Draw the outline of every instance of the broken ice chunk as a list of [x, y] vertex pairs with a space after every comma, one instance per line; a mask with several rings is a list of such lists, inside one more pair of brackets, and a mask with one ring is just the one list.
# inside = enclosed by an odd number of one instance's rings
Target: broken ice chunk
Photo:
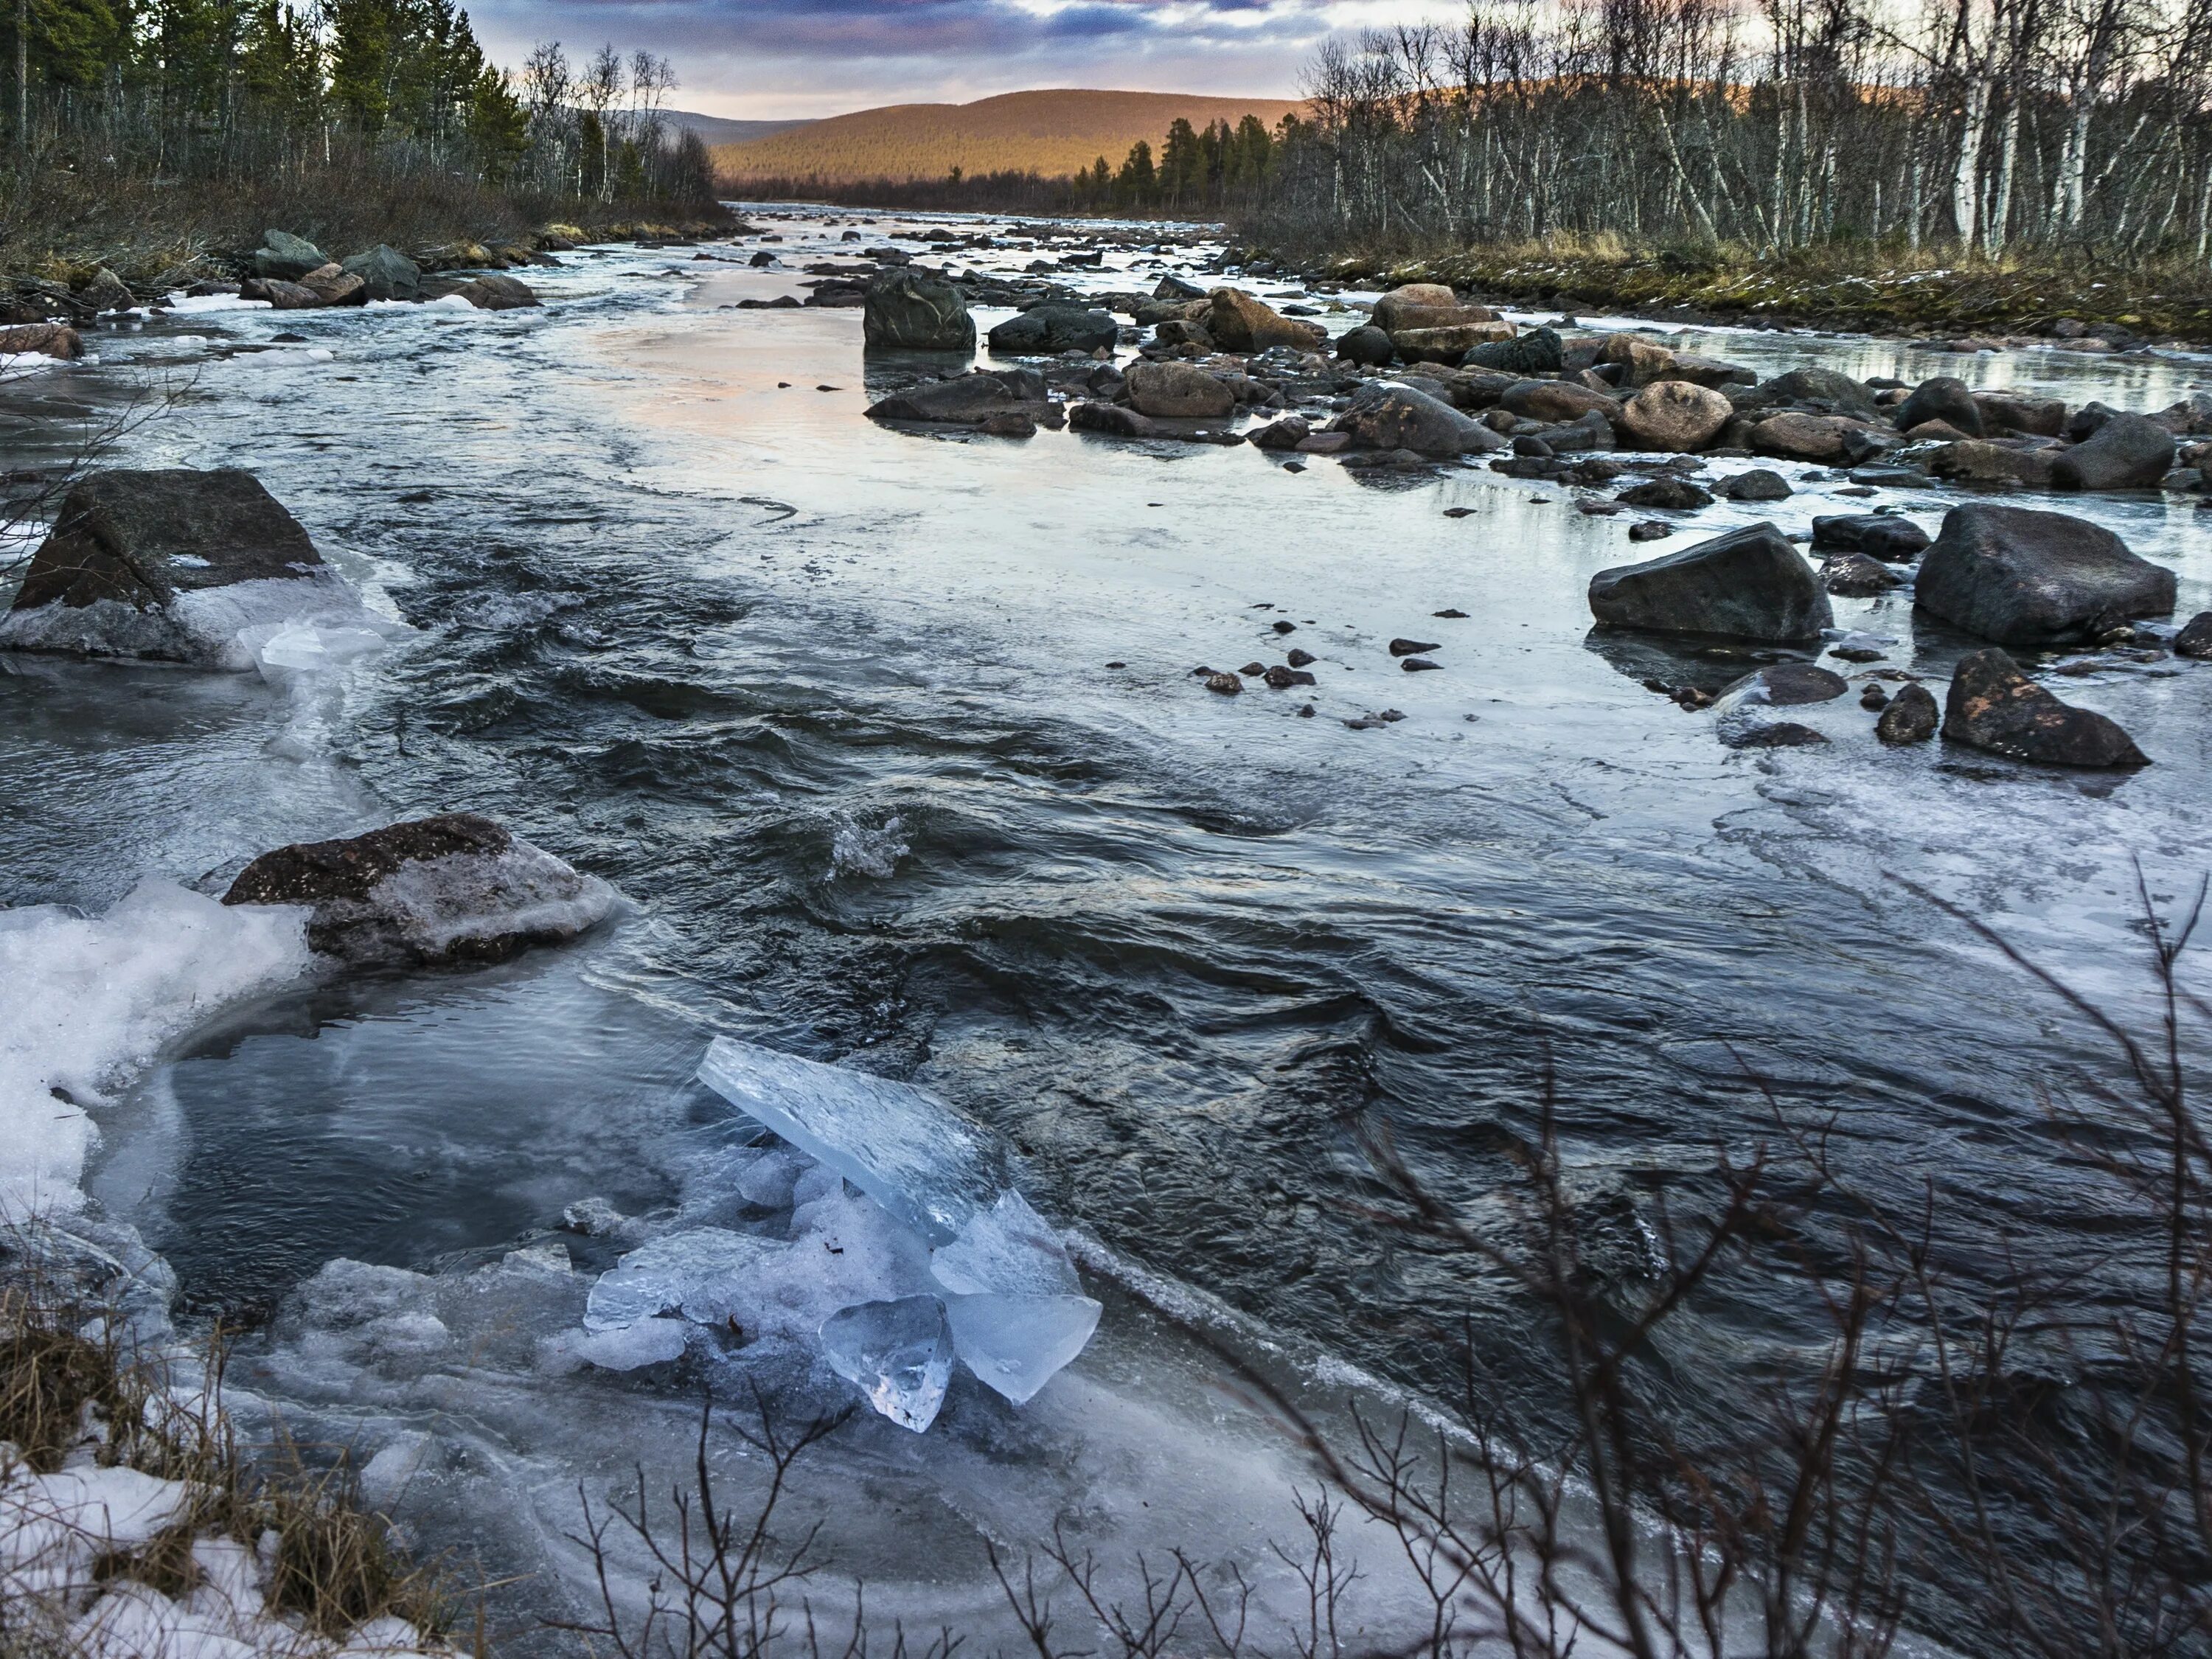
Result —
[[680, 1358], [686, 1347], [686, 1327], [683, 1320], [653, 1317], [615, 1328], [580, 1333], [569, 1337], [562, 1346], [568, 1357], [608, 1370], [627, 1371]]
[[977, 1378], [1016, 1405], [1026, 1404], [1054, 1375], [1081, 1353], [1096, 1328], [1102, 1311], [1099, 1302], [1080, 1295], [956, 1295], [945, 1298], [955, 1352]]
[[623, 1256], [615, 1267], [600, 1276], [589, 1293], [583, 1322], [589, 1331], [613, 1331], [675, 1310], [698, 1323], [718, 1323], [730, 1315], [744, 1285], [767, 1259], [788, 1248], [779, 1242], [722, 1229], [699, 1228], [667, 1235]]
[[953, 1341], [944, 1301], [932, 1294], [859, 1304], [834, 1313], [822, 1324], [820, 1334], [825, 1358], [834, 1370], [861, 1389], [874, 1409], [900, 1425], [917, 1433], [926, 1431], [938, 1414], [949, 1383], [953, 1357]]
[[974, 1215], [991, 1206], [1004, 1183], [999, 1176], [1002, 1157], [983, 1133], [964, 1123], [949, 1104], [927, 1091], [866, 1073], [807, 1060], [726, 1037], [716, 1037], [702, 1061], [698, 1076], [732, 1104], [851, 1182], [933, 1244], [947, 1243]]
[[1016, 1191], [1003, 1191], [992, 1208], [970, 1218], [953, 1240], [932, 1252], [932, 1274], [948, 1290], [963, 1294], [1001, 1293], [1048, 1297], [1080, 1295], [1081, 1286], [1071, 1261], [1057, 1235]]

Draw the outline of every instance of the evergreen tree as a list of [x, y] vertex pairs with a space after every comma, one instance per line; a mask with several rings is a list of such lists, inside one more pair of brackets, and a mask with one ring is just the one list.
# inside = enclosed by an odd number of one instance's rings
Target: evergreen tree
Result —
[[1116, 197], [1129, 205], [1141, 205], [1150, 202], [1155, 193], [1156, 176], [1152, 149], [1148, 143], [1140, 139], [1131, 147], [1116, 180]]

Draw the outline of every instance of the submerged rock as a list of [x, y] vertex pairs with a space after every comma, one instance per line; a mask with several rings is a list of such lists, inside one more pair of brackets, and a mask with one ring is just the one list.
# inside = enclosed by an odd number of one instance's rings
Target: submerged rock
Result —
[[2136, 556], [2111, 531], [2069, 515], [1999, 505], [1971, 503], [1951, 509], [1921, 566], [1915, 594], [1918, 605], [1955, 627], [2001, 644], [2031, 645], [2082, 641], [2130, 618], [2169, 613], [2177, 597], [2175, 573]]
[[291, 845], [259, 855], [242, 871], [224, 896], [223, 903], [302, 905], [312, 908], [307, 933], [311, 949], [355, 964], [389, 963], [442, 965], [501, 961], [531, 945], [570, 939], [605, 918], [613, 908], [613, 890], [480, 815], [462, 811], [399, 823], [351, 838]]
[[923, 382], [871, 405], [865, 412], [869, 419], [927, 423], [977, 424], [1000, 414], [1014, 411], [1019, 406], [1000, 376], [977, 372], [941, 380]]
[[1843, 552], [1829, 558], [1821, 565], [1820, 575], [1823, 585], [1829, 593], [1843, 597], [1869, 597], [1887, 591], [1900, 584], [1900, 578], [1872, 558], [1857, 552]]
[[1343, 434], [1359, 447], [1384, 451], [1407, 450], [1424, 457], [1445, 458], [1469, 453], [1485, 453], [1505, 447], [1505, 438], [1441, 399], [1408, 386], [1383, 381], [1370, 381], [1358, 388], [1347, 408], [1331, 422], [1329, 431]]
[[456, 291], [474, 307], [495, 312], [538, 307], [542, 303], [533, 290], [520, 280], [501, 273], [489, 273], [477, 277]]
[[1229, 415], [1236, 406], [1236, 394], [1224, 380], [1190, 364], [1173, 361], [1133, 362], [1126, 373], [1126, 384], [1131, 404], [1144, 416], [1169, 418], [1217, 418]]
[[1117, 343], [1120, 329], [1109, 313], [1073, 304], [1049, 302], [1034, 307], [990, 329], [987, 337], [989, 349], [997, 354], [1046, 356], [1071, 350], [1088, 352]]
[[1890, 562], [1908, 562], [1931, 544], [1927, 532], [1913, 521], [1894, 513], [1816, 516], [1812, 522], [1812, 545], [1815, 550], [1839, 550], [1855, 552]]
[[1795, 494], [1792, 487], [1778, 474], [1768, 469], [1759, 468], [1734, 475], [1718, 484], [1718, 493], [1733, 501], [1758, 502], [1785, 499]]
[[1588, 595], [1595, 620], [1605, 625], [1657, 631], [1704, 634], [1782, 643], [1811, 642], [1834, 623], [1830, 604], [1811, 568], [1771, 523], [1735, 531], [1668, 556], [1602, 571], [1592, 579]]
[[9, 616], [0, 623], [0, 647], [135, 657], [243, 668], [252, 666], [252, 654], [238, 642], [241, 630], [291, 617], [338, 612], [359, 616], [358, 598], [325, 563], [303, 527], [251, 474], [241, 471], [118, 470], [92, 474], [68, 491], [50, 534], [33, 555]]
[[2124, 729], [2104, 715], [2068, 705], [2028, 678], [2003, 650], [1990, 648], [1974, 653], [1961, 661], [1952, 679], [1942, 730], [1945, 738], [2022, 761], [2085, 768], [2137, 768], [2149, 763]]

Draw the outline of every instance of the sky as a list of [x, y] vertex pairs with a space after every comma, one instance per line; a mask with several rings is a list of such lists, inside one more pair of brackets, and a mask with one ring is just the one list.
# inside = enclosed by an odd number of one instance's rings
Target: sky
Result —
[[537, 40], [558, 40], [575, 58], [609, 41], [627, 53], [643, 47], [672, 61], [680, 84], [672, 106], [710, 114], [760, 119], [811, 118], [890, 103], [958, 102], [1030, 88], [1082, 87], [1280, 97], [1299, 96], [1301, 71], [1325, 37], [1381, 24], [1453, 16], [1460, 6], [1435, 0], [463, 0], [478, 34], [494, 61], [514, 67]]

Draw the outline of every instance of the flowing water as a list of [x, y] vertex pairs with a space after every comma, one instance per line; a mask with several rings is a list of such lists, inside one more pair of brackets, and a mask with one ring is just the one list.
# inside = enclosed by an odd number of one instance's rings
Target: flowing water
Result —
[[[1941, 1178], [1962, 1250], [2064, 1252], [2098, 1224], [2096, 1191], [2018, 1178], [2050, 1164], [2043, 1091], [2110, 1059], [2064, 1012], [1894, 877], [1932, 889], [2127, 1012], [2142, 1008], [2135, 869], [2167, 902], [2204, 872], [2212, 665], [2118, 665], [2059, 684], [2126, 726], [2155, 764], [2125, 777], [2028, 769], [1942, 744], [1884, 750], [1854, 698], [1790, 713], [1834, 739], [1822, 748], [1741, 752], [1640, 684], [1654, 662], [1589, 638], [1588, 578], [1644, 552], [1559, 489], [1474, 469], [1382, 484], [1245, 447], [902, 434], [860, 416], [896, 365], [863, 362], [858, 311], [729, 309], [793, 289], [792, 274], [624, 248], [584, 252], [541, 276], [542, 312], [188, 310], [98, 338], [96, 362], [0, 386], [17, 465], [50, 453], [67, 414], [156, 379], [174, 401], [121, 441], [128, 465], [249, 466], [371, 598], [418, 631], [339, 677], [291, 688], [198, 672], [15, 658], [0, 678], [0, 902], [106, 908], [146, 875], [219, 888], [255, 852], [437, 810], [481, 810], [621, 890], [623, 915], [583, 942], [487, 971], [303, 983], [204, 1024], [105, 1110], [89, 1191], [174, 1266], [181, 1318], [246, 1323], [232, 1387], [308, 1437], [349, 1445], [421, 1539], [526, 1584], [495, 1601], [512, 1632], [580, 1605], [575, 1498], [684, 1466], [696, 1386], [560, 1368], [537, 1345], [582, 1295], [506, 1259], [590, 1196], [647, 1218], [710, 1213], [714, 1170], [744, 1126], [690, 1075], [715, 1032], [924, 1082], [1010, 1139], [1031, 1200], [1078, 1236], [1109, 1309], [1093, 1349], [1022, 1413], [970, 1388], [921, 1439], [872, 1418], [838, 1431], [805, 1495], [833, 1557], [908, 1620], [992, 1621], [986, 1542], [1021, 1549], [1062, 1524], [1103, 1555], [1179, 1547], [1263, 1574], [1304, 1469], [1180, 1321], [1203, 1322], [1321, 1409], [1450, 1395], [1463, 1314], [1501, 1389], [1543, 1396], [1541, 1350], [1505, 1285], [1375, 1225], [1362, 1133], [1383, 1127], [1437, 1194], [1496, 1218], [1540, 1133], [1547, 1067], [1571, 1182], [1625, 1217], [1695, 1210], [1783, 1114], [1836, 1116], [1843, 1172], [1890, 1195]], [[1935, 355], [1862, 338], [1711, 331], [1697, 347], [1754, 366], [1967, 379], [2152, 410], [2212, 383], [2212, 360]], [[1669, 1351], [1690, 1392], [1727, 1404], [1767, 1355], [1819, 1337], [1783, 1284], [1735, 1288]], [[2071, 503], [2180, 575], [2182, 618], [2212, 604], [2212, 514], [2145, 495]], [[1886, 665], [1941, 680], [1966, 643], [1917, 627], [1905, 600], [1837, 600], [1838, 623], [1891, 641]], [[1313, 690], [1210, 696], [1193, 675], [1311, 651]], [[1772, 507], [1718, 504], [1685, 533], [1855, 509], [1820, 481]], [[854, 214], [781, 215], [787, 264], [836, 247]], [[1120, 251], [1094, 285], [1143, 288], [1189, 255]], [[452, 1340], [409, 1347], [389, 1316], [435, 1309]], [[1432, 641], [1443, 672], [1405, 674], [1385, 645]], [[1941, 495], [1885, 492], [1932, 530]], [[612, 1259], [599, 1241], [568, 1240], [583, 1269]], [[1747, 663], [1669, 667], [1725, 681]]]

